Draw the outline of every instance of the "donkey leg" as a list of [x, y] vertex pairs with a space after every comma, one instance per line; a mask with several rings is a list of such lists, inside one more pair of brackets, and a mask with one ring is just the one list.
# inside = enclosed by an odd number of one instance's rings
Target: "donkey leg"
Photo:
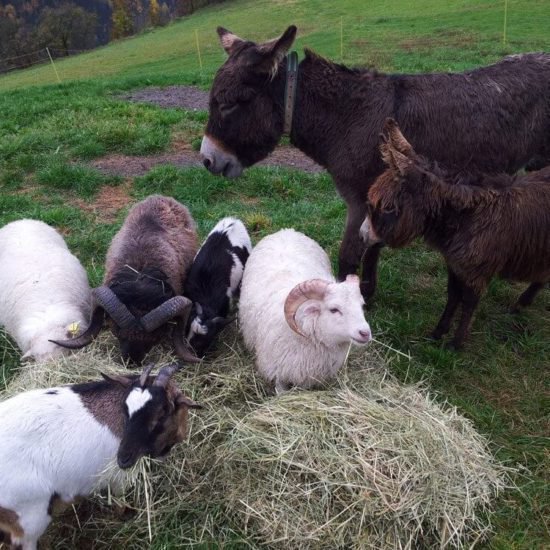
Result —
[[462, 308], [461, 317], [454, 337], [449, 346], [450, 347], [456, 350], [461, 349], [465, 340], [468, 335], [473, 313], [479, 302], [481, 291], [477, 289], [460, 282], [462, 289], [462, 300], [461, 298]]
[[437, 325], [430, 335], [433, 339], [438, 340], [449, 331], [453, 316], [462, 298], [462, 285], [452, 270], [448, 267], [447, 303], [445, 309]]
[[363, 201], [358, 200], [353, 203], [347, 203], [347, 213], [345, 230], [339, 253], [339, 261], [338, 280], [345, 280], [346, 276], [357, 272], [365, 245], [360, 237], [359, 230], [364, 220], [366, 213], [366, 206]]
[[515, 304], [512, 309], [512, 313], [518, 313], [522, 307], [525, 307], [531, 305], [534, 299], [541, 289], [545, 286], [545, 282], [532, 282], [529, 286], [520, 296]]
[[376, 243], [368, 248], [363, 257], [362, 266], [362, 270], [361, 291], [364, 298], [367, 302], [372, 298], [375, 292], [377, 284], [377, 266], [381, 250], [385, 246], [381, 243]]

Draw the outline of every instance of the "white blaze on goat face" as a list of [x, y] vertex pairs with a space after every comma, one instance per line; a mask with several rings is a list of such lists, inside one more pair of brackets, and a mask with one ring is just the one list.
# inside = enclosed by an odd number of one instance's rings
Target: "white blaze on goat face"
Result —
[[126, 400], [126, 404], [128, 408], [128, 414], [130, 418], [138, 411], [144, 407], [146, 403], [152, 399], [152, 396], [149, 390], [136, 387], [129, 394]]
[[381, 241], [374, 229], [368, 215], [367, 215], [364, 220], [360, 228], [359, 233], [364, 242], [369, 245], [375, 244]]

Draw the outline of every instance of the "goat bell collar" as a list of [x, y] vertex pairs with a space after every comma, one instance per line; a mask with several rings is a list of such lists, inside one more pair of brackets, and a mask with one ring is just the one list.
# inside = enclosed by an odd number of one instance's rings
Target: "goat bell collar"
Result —
[[298, 73], [298, 56], [296, 51], [291, 51], [287, 56], [287, 66], [285, 86], [284, 107], [284, 120], [283, 135], [290, 136], [292, 125], [296, 94]]

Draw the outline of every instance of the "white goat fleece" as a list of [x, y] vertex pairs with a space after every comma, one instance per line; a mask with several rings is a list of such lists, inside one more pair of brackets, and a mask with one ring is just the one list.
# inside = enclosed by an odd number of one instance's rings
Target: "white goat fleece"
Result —
[[38, 362], [50, 360], [70, 351], [48, 341], [50, 339], [67, 339], [70, 325], [76, 323], [82, 329], [89, 322], [91, 307], [91, 293], [86, 272], [80, 262], [69, 250], [63, 238], [55, 229], [40, 221], [25, 219], [6, 224], [0, 231], [0, 323], [15, 341], [21, 350], [24, 358], [32, 357]]
[[78, 496], [86, 496], [95, 490], [106, 487], [109, 482], [113, 482], [115, 490], [120, 490], [121, 479], [116, 478], [122, 472], [116, 465], [116, 457], [120, 441], [106, 426], [99, 423], [83, 404], [78, 394], [67, 387], [58, 387], [24, 392], [0, 403], [0, 507], [16, 513], [24, 533], [23, 540], [13, 540], [14, 545], [21, 544], [24, 550], [35, 550], [38, 539], [51, 520], [48, 509], [52, 496], [56, 495], [66, 502], [70, 502]]
[[[255, 353], [258, 371], [267, 380], [274, 383], [277, 391], [283, 391], [292, 385], [308, 388], [318, 385], [335, 375], [342, 366], [351, 342], [366, 343], [370, 338], [370, 327], [365, 321], [362, 309], [364, 303], [357, 280], [336, 283], [327, 254], [314, 240], [292, 229], [284, 229], [261, 240], [253, 249], [244, 270], [239, 307], [239, 322], [246, 346]], [[285, 320], [284, 305], [289, 292], [298, 284], [309, 279], [321, 279], [331, 283], [321, 304], [318, 300], [308, 300], [297, 310], [296, 319], [303, 336], [293, 331]]]

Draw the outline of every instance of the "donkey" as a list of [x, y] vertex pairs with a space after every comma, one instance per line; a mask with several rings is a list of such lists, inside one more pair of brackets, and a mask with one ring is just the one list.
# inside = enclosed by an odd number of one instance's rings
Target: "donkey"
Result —
[[[334, 180], [339, 194], [347, 204], [346, 226], [340, 249], [338, 279], [343, 280], [358, 269], [364, 249], [359, 237], [359, 229], [366, 213], [366, 198], [369, 187], [384, 168], [378, 149], [378, 137], [387, 116], [395, 119], [417, 152], [443, 164], [456, 172], [513, 173], [525, 165], [534, 170], [550, 163], [550, 54], [534, 53], [509, 56], [493, 65], [461, 73], [441, 73], [412, 75], [384, 74], [365, 69], [352, 69], [331, 62], [306, 49], [304, 58], [298, 65], [294, 102], [286, 83], [294, 81], [291, 60], [285, 56], [296, 37], [296, 26], [290, 26], [279, 38], [259, 44], [244, 40], [224, 28], [217, 29], [221, 44], [229, 56], [216, 74], [210, 94], [209, 117], [201, 148], [204, 165], [211, 173], [234, 177], [272, 152], [286, 127], [292, 144], [326, 168]], [[362, 292], [367, 299], [373, 295], [376, 287], [376, 268], [381, 246], [374, 246], [363, 257]]]

